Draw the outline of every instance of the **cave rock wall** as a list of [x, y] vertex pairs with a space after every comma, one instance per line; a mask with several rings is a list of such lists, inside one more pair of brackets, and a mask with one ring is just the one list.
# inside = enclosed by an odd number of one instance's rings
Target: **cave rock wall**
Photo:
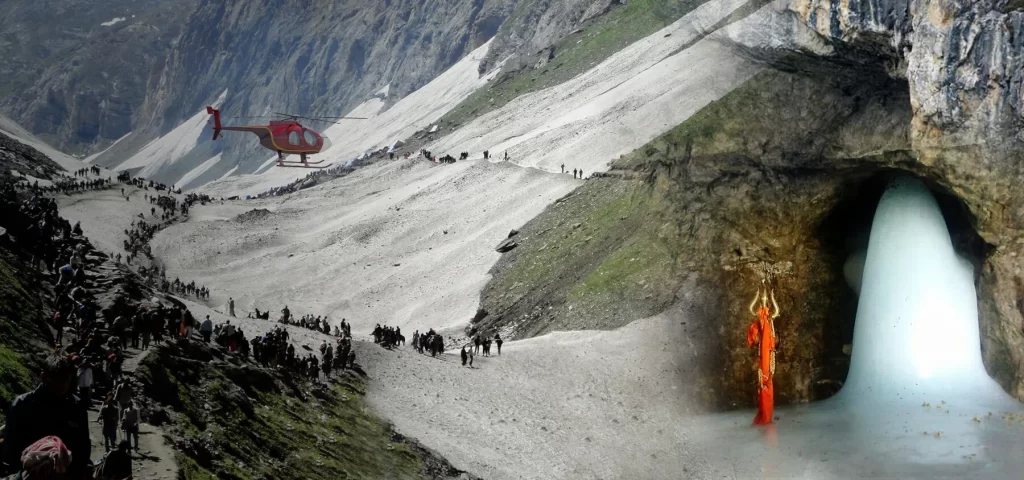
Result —
[[1013, 10], [1007, 0], [790, 0], [788, 8], [822, 36], [876, 54], [889, 63], [892, 74], [908, 79], [914, 111], [913, 138], [916, 149], [923, 150], [971, 144], [983, 144], [997, 150], [1019, 148], [1024, 141], [1024, 26], [1024, 12]]

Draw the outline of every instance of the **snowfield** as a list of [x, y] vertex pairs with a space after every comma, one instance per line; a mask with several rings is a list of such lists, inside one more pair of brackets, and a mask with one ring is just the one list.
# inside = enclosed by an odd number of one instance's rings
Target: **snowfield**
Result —
[[[426, 149], [441, 155], [468, 151], [476, 159], [487, 149], [499, 157], [507, 150], [514, 163], [556, 172], [564, 162], [568, 169], [581, 168], [586, 173], [605, 171], [614, 159], [644, 144], [678, 124], [709, 103], [718, 99], [757, 73], [763, 66], [736, 50], [736, 45], [768, 47], [784, 44], [819, 50], [825, 48], [799, 27], [794, 19], [778, 15], [770, 6], [729, 24], [730, 15], [749, 6], [750, 0], [711, 0], [667, 27], [618, 52], [586, 72], [561, 85], [526, 94], [440, 138]], [[337, 165], [407, 139], [416, 131], [430, 129], [437, 120], [500, 73], [501, 63], [481, 77], [479, 68], [491, 42], [482, 45], [425, 86], [385, 109], [389, 84], [345, 115], [368, 120], [343, 120], [322, 132], [332, 144], [314, 159], [325, 161], [321, 166]], [[208, 160], [187, 171], [176, 163], [204, 144], [203, 135], [209, 135], [204, 110], [163, 137], [157, 139], [117, 167], [139, 169], [142, 176], [174, 174], [178, 185], [186, 185], [220, 161]], [[200, 188], [216, 196], [252, 195], [306, 176], [307, 170], [273, 168], [275, 155], [268, 153], [266, 162], [253, 175], [227, 176]]]
[[[139, 169], [134, 175], [151, 178], [197, 147], [204, 136], [212, 137], [211, 131], [208, 127], [209, 116], [205, 108], [167, 134], [149, 143], [140, 151], [120, 164], [114, 170], [118, 171], [130, 169]], [[211, 105], [218, 108], [227, 96], [226, 89]], [[211, 166], [205, 163], [199, 167], [207, 169]], [[182, 183], [180, 179], [167, 184], [177, 184]], [[188, 178], [191, 173], [187, 173], [183, 176]], [[199, 175], [194, 173], [193, 178]]]
[[[225, 303], [233, 295], [239, 311], [277, 309], [289, 304], [292, 311], [325, 315], [338, 322], [344, 317], [353, 322], [353, 331], [368, 332], [378, 323], [401, 325], [406, 330], [464, 326], [476, 311], [479, 292], [488, 279], [487, 271], [500, 255], [493, 248], [509, 234], [578, 184], [578, 180], [511, 165], [473, 161], [441, 166], [423, 159], [404, 159], [367, 166], [346, 177], [289, 196], [196, 208], [190, 221], [167, 228], [152, 240], [153, 253], [167, 266], [168, 274], [212, 286], [215, 304]], [[267, 210], [238, 217], [254, 209]]]

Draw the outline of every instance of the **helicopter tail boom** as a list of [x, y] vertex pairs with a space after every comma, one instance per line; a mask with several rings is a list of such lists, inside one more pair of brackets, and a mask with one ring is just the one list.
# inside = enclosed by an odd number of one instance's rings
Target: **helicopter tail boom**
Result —
[[213, 140], [218, 139], [221, 135], [222, 126], [220, 119], [220, 111], [210, 106], [206, 106], [207, 113], [213, 116], [214, 126]]

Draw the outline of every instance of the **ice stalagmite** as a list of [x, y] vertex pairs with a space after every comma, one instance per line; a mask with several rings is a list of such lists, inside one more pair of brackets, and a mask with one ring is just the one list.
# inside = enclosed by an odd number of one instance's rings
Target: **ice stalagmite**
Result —
[[976, 295], [972, 265], [955, 253], [944, 219], [936, 200], [924, 184], [915, 179], [899, 178], [892, 181], [882, 196], [874, 216], [861, 282], [850, 371], [840, 397], [853, 402], [876, 400], [888, 402], [900, 399], [919, 402], [924, 398], [996, 395], [1001, 398], [1007, 396], [986, 373], [981, 359]]
[[[749, 426], [750, 410], [716, 417], [693, 427], [710, 451], [723, 452], [723, 468], [731, 468], [735, 478], [949, 478], [1022, 478], [1024, 430], [1016, 421], [1021, 417], [1021, 404], [1004, 392], [988, 375], [982, 362], [973, 267], [955, 253], [942, 213], [928, 188], [916, 179], [894, 179], [883, 194], [876, 209], [866, 252], [855, 253], [843, 268], [848, 280], [860, 293], [849, 374], [846, 383], [835, 397], [808, 405], [777, 408], [775, 424], [759, 428]], [[785, 373], [785, 362], [777, 370]]]

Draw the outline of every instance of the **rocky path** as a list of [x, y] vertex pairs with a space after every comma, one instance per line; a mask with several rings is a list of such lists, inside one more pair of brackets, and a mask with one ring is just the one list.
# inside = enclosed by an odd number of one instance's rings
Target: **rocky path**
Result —
[[[175, 458], [175, 453], [166, 439], [164, 431], [158, 427], [142, 422], [140, 425], [139, 452], [132, 454], [134, 477], [140, 479], [178, 479], [178, 468]], [[84, 287], [96, 300], [99, 305], [110, 304], [123, 288], [125, 272], [104, 254], [96, 251], [88, 251], [85, 256], [86, 276]], [[94, 393], [93, 403], [88, 410], [89, 416], [90, 437], [92, 442], [91, 458], [95, 461], [101, 459], [105, 453], [102, 426], [98, 421], [99, 410], [103, 399]], [[122, 368], [125, 375], [132, 376], [149, 351], [128, 348]], [[119, 430], [117, 439], [122, 441], [123, 435]]]
[[[132, 454], [134, 478], [139, 479], [165, 479], [170, 480], [178, 478], [178, 469], [173, 448], [167, 440], [164, 432], [161, 428], [142, 422], [140, 425], [139, 452]], [[105, 453], [101, 424], [97, 421], [100, 403], [94, 401], [94, 405], [89, 409], [90, 431], [92, 442], [92, 457], [94, 461], [101, 458]], [[126, 358], [123, 366], [125, 374], [132, 375], [141, 361], [146, 356], [147, 351], [132, 350]], [[118, 437], [119, 441], [123, 439], [123, 434], [119, 430]]]

